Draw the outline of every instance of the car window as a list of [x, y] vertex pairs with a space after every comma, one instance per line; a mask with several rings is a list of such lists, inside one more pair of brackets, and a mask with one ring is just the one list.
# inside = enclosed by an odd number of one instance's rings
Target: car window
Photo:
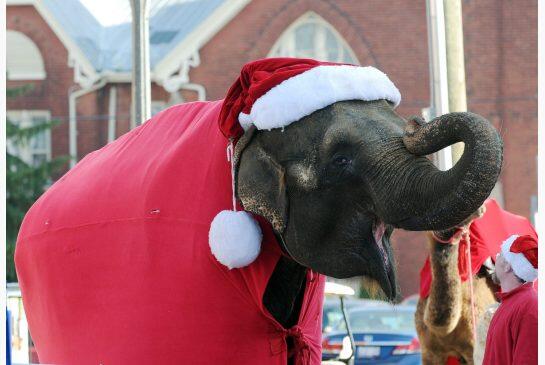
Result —
[[333, 329], [338, 327], [341, 322], [343, 321], [343, 317], [342, 313], [340, 309], [330, 308], [332, 309], [326, 309], [324, 310], [323, 321], [323, 331], [324, 333], [328, 333], [332, 331]]
[[[349, 319], [352, 331], [355, 332], [370, 332], [374, 331], [383, 332], [396, 331], [407, 332], [411, 332], [415, 330], [414, 319], [414, 313], [410, 312], [391, 310], [393, 311], [363, 311], [350, 313]], [[341, 322], [337, 328], [339, 330], [345, 330], [344, 323]]]

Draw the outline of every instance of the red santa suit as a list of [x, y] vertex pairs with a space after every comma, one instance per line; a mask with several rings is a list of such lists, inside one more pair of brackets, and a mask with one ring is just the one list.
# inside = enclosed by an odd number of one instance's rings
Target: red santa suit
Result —
[[[172, 107], [99, 150], [89, 154], [51, 187], [33, 206], [24, 219], [17, 242], [15, 260], [29, 327], [41, 362], [60, 364], [287, 364], [288, 337], [295, 365], [319, 364], [321, 360], [321, 323], [324, 277], [308, 270], [300, 314], [296, 326], [284, 329], [263, 306], [262, 297], [281, 253], [269, 223], [257, 216], [259, 227], [246, 212], [233, 212], [232, 167], [225, 157], [229, 141], [235, 141], [251, 124], [260, 129], [281, 128], [336, 101], [357, 99], [366, 100], [388, 99], [396, 106], [400, 100], [399, 92], [385, 74], [373, 68], [334, 64], [302, 59], [265, 59], [246, 65], [224, 101], [190, 103]], [[245, 234], [260, 229], [253, 239], [246, 239]], [[241, 254], [240, 246], [250, 249]], [[236, 234], [228, 229], [238, 227]]]
[[532, 283], [527, 283], [506, 293], [498, 293], [501, 299], [501, 303], [494, 315], [490, 323], [486, 343], [483, 365], [532, 365], [538, 363], [538, 302], [537, 293], [534, 289]]

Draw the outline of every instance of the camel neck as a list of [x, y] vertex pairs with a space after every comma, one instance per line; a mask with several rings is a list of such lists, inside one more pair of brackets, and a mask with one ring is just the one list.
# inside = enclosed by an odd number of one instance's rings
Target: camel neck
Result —
[[443, 275], [448, 274], [457, 274], [458, 260], [458, 254], [459, 244], [445, 244], [433, 242], [430, 254], [430, 262], [432, 267], [432, 271], [435, 277], [437, 277], [437, 274]]
[[433, 277], [430, 290], [430, 294], [438, 299], [445, 300], [445, 298], [457, 298], [461, 283], [458, 268], [458, 244], [443, 244], [433, 242], [430, 254], [430, 261]]

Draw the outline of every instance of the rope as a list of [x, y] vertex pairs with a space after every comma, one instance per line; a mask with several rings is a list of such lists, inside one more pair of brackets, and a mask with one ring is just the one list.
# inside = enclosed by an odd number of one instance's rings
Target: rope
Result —
[[231, 138], [227, 147], [227, 161], [229, 161], [231, 165], [231, 175], [232, 195], [232, 199], [233, 211], [237, 211], [236, 207], [235, 186], [235, 173], [234, 162], [233, 153], [234, 155], [233, 141]]
[[471, 312], [472, 316], [472, 320], [473, 338], [476, 344], [477, 339], [476, 336], [476, 313], [474, 296], [473, 283], [472, 265], [471, 260], [471, 245], [469, 231], [466, 230], [464, 233], [464, 238], [467, 243], [466, 253], [467, 257], [468, 275], [470, 290]]

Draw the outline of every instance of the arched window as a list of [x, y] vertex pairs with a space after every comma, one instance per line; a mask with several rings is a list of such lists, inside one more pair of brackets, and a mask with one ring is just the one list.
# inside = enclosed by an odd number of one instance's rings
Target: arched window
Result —
[[308, 12], [302, 16], [286, 29], [274, 45], [269, 53], [269, 57], [288, 57], [311, 58], [326, 61], [359, 64], [355, 55], [341, 35], [326, 21], [314, 12]]
[[28, 37], [20, 32], [8, 30], [6, 36], [6, 40], [7, 76], [8, 80], [42, 80], [46, 78], [46, 74], [42, 56], [36, 44]]

